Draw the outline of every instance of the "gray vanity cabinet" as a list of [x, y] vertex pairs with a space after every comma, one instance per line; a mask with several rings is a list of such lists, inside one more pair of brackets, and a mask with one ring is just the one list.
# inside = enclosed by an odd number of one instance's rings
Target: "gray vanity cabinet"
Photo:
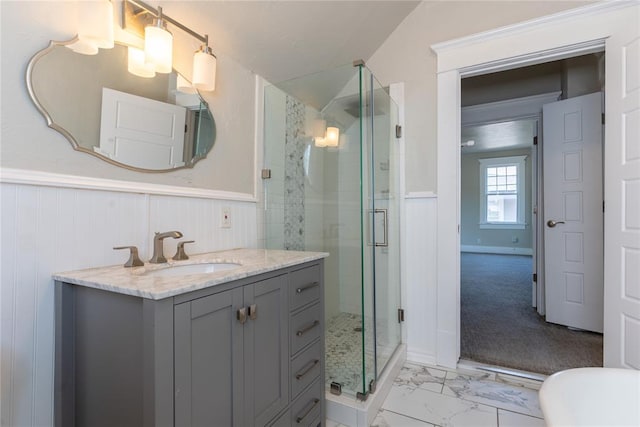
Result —
[[289, 388], [288, 377], [288, 299], [287, 275], [284, 274], [235, 289], [189, 301], [175, 306], [175, 326], [174, 330], [175, 352], [175, 424], [179, 426], [236, 426], [265, 425], [288, 405]]
[[234, 425], [234, 420], [241, 420], [243, 412], [242, 380], [243, 376], [243, 331], [236, 318], [236, 311], [242, 303], [242, 289], [234, 289], [174, 306], [175, 323], [174, 336], [175, 348], [174, 352], [175, 426], [219, 425], [230, 426]]
[[156, 300], [74, 284], [60, 280], [56, 282], [56, 343], [54, 402], [56, 426], [153, 427], [223, 426], [227, 427], [298, 426], [317, 426], [322, 423], [324, 408], [324, 383], [322, 273], [323, 260], [313, 261]]

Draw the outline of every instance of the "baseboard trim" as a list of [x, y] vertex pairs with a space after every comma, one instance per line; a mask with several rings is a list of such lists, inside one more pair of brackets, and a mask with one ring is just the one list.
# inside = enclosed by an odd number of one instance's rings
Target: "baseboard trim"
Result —
[[418, 351], [413, 351], [410, 349], [408, 349], [406, 358], [408, 362], [410, 362], [425, 365], [436, 366], [436, 359], [435, 354], [431, 353], [427, 353]]
[[494, 246], [487, 246], [465, 245], [461, 245], [460, 248], [461, 252], [473, 252], [477, 253], [500, 254], [529, 255], [533, 255], [533, 250], [530, 248], [502, 247]]

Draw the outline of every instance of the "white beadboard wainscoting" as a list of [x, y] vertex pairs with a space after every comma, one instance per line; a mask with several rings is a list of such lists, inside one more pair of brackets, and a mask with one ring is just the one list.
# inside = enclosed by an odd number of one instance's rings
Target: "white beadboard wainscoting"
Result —
[[421, 363], [436, 364], [436, 279], [436, 267], [437, 199], [435, 194], [428, 192], [410, 193], [406, 196], [404, 204], [404, 242], [403, 249], [404, 279], [406, 292], [405, 303], [406, 340], [407, 346], [407, 360]]
[[[186, 246], [187, 253], [198, 253], [240, 247], [257, 247], [256, 203], [248, 197], [215, 199], [192, 196], [141, 194], [130, 190], [78, 189], [66, 185], [56, 186], [15, 183], [4, 181], [0, 184], [1, 204], [1, 282], [0, 305], [1, 327], [0, 355], [1, 371], [1, 426], [53, 426], [54, 328], [54, 285], [50, 275], [55, 272], [125, 263], [129, 252], [112, 250], [114, 246], [137, 245], [143, 260], [151, 258], [153, 231], [180, 230], [184, 235], [183, 240], [196, 240]], [[220, 228], [222, 207], [231, 209], [231, 228]], [[177, 240], [165, 239], [165, 253], [173, 257]]]

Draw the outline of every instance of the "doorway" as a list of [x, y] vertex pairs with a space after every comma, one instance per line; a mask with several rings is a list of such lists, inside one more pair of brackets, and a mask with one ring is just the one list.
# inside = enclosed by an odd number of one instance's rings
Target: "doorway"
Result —
[[[537, 65], [462, 79], [462, 117], [460, 166], [460, 359], [543, 374], [550, 374], [564, 369], [587, 366], [602, 366], [602, 334], [576, 330], [549, 322], [546, 318], [545, 263], [543, 211], [542, 106], [558, 104], [558, 99], [576, 98], [588, 93], [600, 91], [604, 80], [604, 56], [602, 51]], [[552, 281], [547, 291], [557, 289], [557, 284]], [[514, 95], [525, 95], [515, 99], [504, 99]], [[537, 94], [544, 89], [546, 94]]]
[[458, 234], [459, 218], [460, 84], [461, 77], [535, 64], [606, 49], [606, 119], [604, 153], [604, 187], [607, 198], [607, 213], [604, 225], [604, 292], [605, 296], [604, 335], [604, 363], [606, 367], [637, 368], [640, 364], [640, 349], [637, 338], [640, 333], [639, 301], [640, 289], [636, 278], [640, 247], [637, 237], [639, 210], [637, 183], [640, 179], [638, 138], [632, 138], [639, 123], [640, 116], [634, 113], [640, 105], [637, 95], [639, 68], [637, 58], [640, 29], [637, 25], [638, 4], [623, 2], [604, 2], [502, 29], [432, 46], [437, 55], [437, 203], [437, 227], [436, 246], [438, 267], [436, 271], [436, 364], [447, 367], [456, 368], [459, 355], [459, 243]]

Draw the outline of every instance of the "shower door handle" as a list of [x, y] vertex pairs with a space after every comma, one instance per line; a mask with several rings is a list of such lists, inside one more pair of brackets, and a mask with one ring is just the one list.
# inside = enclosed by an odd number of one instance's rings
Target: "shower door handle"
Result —
[[[369, 231], [370, 235], [368, 239], [368, 243], [370, 246], [383, 247], [388, 247], [388, 224], [387, 209], [374, 209], [369, 211], [371, 222], [369, 227]], [[380, 228], [378, 224], [377, 220], [380, 215], [382, 223]], [[381, 240], [379, 239], [381, 234]]]

